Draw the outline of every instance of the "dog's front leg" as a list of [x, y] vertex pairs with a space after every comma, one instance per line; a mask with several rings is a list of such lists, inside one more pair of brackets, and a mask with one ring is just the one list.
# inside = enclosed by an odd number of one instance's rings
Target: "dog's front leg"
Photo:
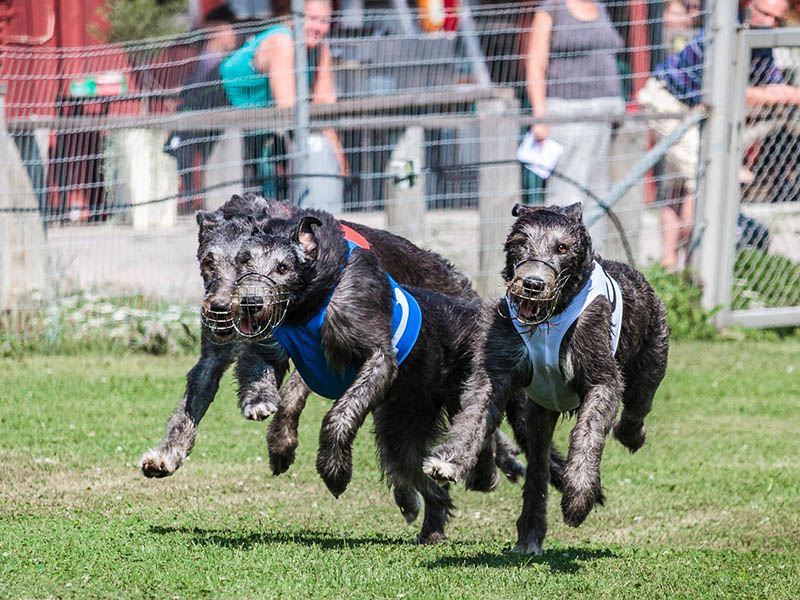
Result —
[[174, 414], [168, 421], [166, 435], [159, 447], [148, 450], [143, 456], [139, 466], [146, 477], [165, 477], [173, 474], [191, 452], [195, 442], [197, 427], [217, 393], [220, 379], [233, 359], [234, 349], [233, 344], [219, 345], [204, 339], [201, 348], [201, 358], [187, 375], [187, 383], [184, 394]]
[[392, 351], [379, 348], [372, 353], [359, 369], [355, 380], [342, 397], [336, 401], [323, 419], [319, 439], [319, 448], [316, 465], [318, 472], [333, 495], [337, 497], [344, 492], [352, 477], [352, 466], [351, 445], [359, 429], [375, 401], [384, 397], [395, 379], [397, 372], [396, 358]]
[[460, 481], [475, 466], [486, 438], [494, 433], [502, 418], [502, 410], [510, 385], [510, 378], [503, 374], [490, 374], [483, 368], [473, 363], [473, 372], [468, 379], [461, 397], [461, 410], [454, 418], [445, 441], [436, 447], [423, 462], [423, 471], [440, 485]]
[[242, 414], [246, 419], [260, 421], [265, 420], [276, 411], [279, 403], [278, 385], [282, 382], [288, 368], [288, 360], [285, 354], [277, 343], [273, 341], [264, 344], [260, 343], [248, 344], [238, 358], [235, 369], [235, 375], [239, 385], [238, 389], [239, 405]]
[[280, 390], [280, 398], [277, 410], [274, 415], [268, 429], [267, 440], [271, 468], [274, 475], [278, 475], [286, 471], [293, 464], [298, 443], [298, 431], [299, 419], [310, 391], [297, 370], [295, 370]]
[[589, 386], [584, 396], [578, 411], [577, 422], [570, 435], [569, 451], [563, 481], [563, 494], [561, 504], [564, 520], [569, 526], [577, 527], [584, 521], [595, 504], [604, 504], [600, 478], [600, 464], [607, 434], [611, 427], [617, 412], [622, 390], [618, 375]]
[[547, 528], [546, 512], [547, 504], [548, 484], [550, 480], [551, 444], [553, 433], [560, 413], [543, 408], [535, 402], [530, 402], [526, 417], [527, 427], [527, 446], [526, 451], [528, 463], [523, 491], [523, 508], [517, 523], [518, 540], [512, 551], [527, 554], [541, 555]]

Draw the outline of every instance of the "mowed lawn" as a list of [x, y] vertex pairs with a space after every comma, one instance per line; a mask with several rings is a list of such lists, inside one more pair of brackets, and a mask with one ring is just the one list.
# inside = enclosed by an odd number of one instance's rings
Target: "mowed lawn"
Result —
[[[634, 456], [610, 438], [601, 469], [608, 504], [595, 510], [579, 529], [564, 526], [556, 492], [550, 496], [550, 527], [544, 557], [521, 557], [511, 553], [522, 488], [505, 482], [495, 494], [454, 491], [458, 509], [448, 528], [450, 543], [430, 548], [411, 545], [420, 524], [406, 525], [379, 477], [369, 421], [357, 438], [354, 481], [338, 501], [329, 494], [314, 470], [318, 425], [328, 403], [312, 397], [303, 418], [297, 462], [287, 474], [274, 478], [269, 472], [264, 423], [246, 422], [238, 414], [232, 378], [226, 376], [217, 399], [202, 423], [192, 458], [172, 477], [162, 480], [143, 479], [135, 466], [143, 451], [160, 441], [166, 421], [178, 401], [192, 357], [39, 357], [0, 360], [0, 598], [91, 597], [218, 598], [614, 598], [800, 598], [800, 339], [781, 342], [697, 343], [676, 345], [671, 353], [669, 373], [657, 396], [645, 447]], [[562, 449], [572, 422], [565, 420], [556, 431]]]

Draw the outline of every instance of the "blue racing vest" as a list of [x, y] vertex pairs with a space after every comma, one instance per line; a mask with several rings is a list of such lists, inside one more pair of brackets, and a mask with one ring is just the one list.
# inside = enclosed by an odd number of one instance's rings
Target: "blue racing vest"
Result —
[[[334, 370], [327, 361], [322, 346], [321, 329], [333, 291], [321, 309], [310, 321], [302, 325], [281, 324], [273, 330], [274, 337], [286, 351], [309, 388], [319, 395], [331, 399], [339, 399], [352, 384], [355, 379], [358, 369], [354, 366], [342, 372]], [[393, 313], [392, 326], [392, 345], [399, 366], [413, 349], [421, 328], [422, 316], [420, 307], [416, 299], [406, 291], [387, 273], [392, 292]], [[355, 248], [363, 246], [347, 238], [348, 247], [348, 259]], [[343, 226], [347, 237], [355, 234], [356, 239], [364, 240], [359, 235]]]

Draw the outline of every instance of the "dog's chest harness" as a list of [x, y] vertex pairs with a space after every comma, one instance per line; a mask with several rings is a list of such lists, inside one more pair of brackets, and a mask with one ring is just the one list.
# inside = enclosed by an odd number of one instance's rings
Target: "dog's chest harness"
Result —
[[[273, 330], [273, 335], [290, 356], [305, 383], [317, 394], [330, 399], [339, 399], [352, 384], [357, 374], [357, 368], [349, 368], [342, 372], [332, 369], [325, 356], [322, 345], [321, 327], [325, 319], [327, 308], [333, 293], [332, 291], [320, 311], [309, 321], [302, 325], [282, 324]], [[393, 310], [392, 323], [392, 346], [396, 356], [398, 365], [402, 363], [414, 347], [422, 325], [422, 312], [416, 299], [406, 291], [387, 273], [387, 277], [391, 287]], [[348, 246], [348, 259], [355, 248], [370, 249], [369, 245], [365, 238], [350, 228], [341, 224]]]
[[526, 388], [526, 394], [533, 400], [542, 406], [553, 411], [564, 412], [573, 410], [579, 407], [580, 399], [577, 394], [568, 384], [559, 366], [560, 347], [565, 334], [580, 315], [596, 298], [601, 296], [607, 298], [612, 305], [611, 326], [611, 345], [612, 355], [616, 352], [621, 328], [623, 306], [621, 289], [616, 281], [610, 277], [599, 263], [595, 262], [593, 270], [589, 280], [585, 286], [562, 312], [554, 316], [547, 322], [537, 326], [531, 330], [516, 319], [517, 313], [510, 302], [506, 299], [512, 321], [527, 348], [533, 368], [532, 380]]

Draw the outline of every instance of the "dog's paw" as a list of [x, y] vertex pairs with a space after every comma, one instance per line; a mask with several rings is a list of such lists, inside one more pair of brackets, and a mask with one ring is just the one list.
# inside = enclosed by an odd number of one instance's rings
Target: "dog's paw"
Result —
[[508, 481], [512, 483], [516, 483], [521, 479], [525, 477], [526, 471], [525, 465], [514, 456], [507, 456], [498, 466], [504, 474]]
[[150, 450], [145, 453], [140, 461], [140, 468], [144, 476], [151, 478], [163, 478], [171, 475], [176, 471], [179, 466], [175, 460], [170, 457], [165, 455], [157, 450]]
[[317, 471], [325, 483], [331, 493], [337, 498], [345, 491], [352, 477], [352, 458], [350, 449], [346, 447], [342, 448], [334, 448], [327, 450], [321, 448], [318, 454], [316, 465]]
[[438, 485], [443, 486], [449, 483], [454, 483], [458, 481], [459, 475], [459, 470], [456, 465], [433, 456], [430, 456], [423, 461], [423, 472], [436, 482]]
[[276, 476], [286, 472], [292, 465], [295, 459], [295, 447], [293, 447], [279, 451], [273, 451], [270, 447], [269, 454], [269, 460], [272, 473]]
[[465, 479], [465, 488], [469, 490], [483, 492], [491, 492], [498, 488], [501, 482], [501, 478], [494, 464], [491, 464], [490, 467], [481, 469], [474, 469], [468, 473]]
[[419, 534], [416, 539], [416, 543], [420, 545], [433, 545], [446, 543], [448, 541], [445, 535], [441, 532], [435, 531], [436, 532], [424, 533], [424, 532]]
[[642, 447], [646, 440], [646, 429], [644, 425], [636, 426], [625, 425], [620, 419], [613, 426], [613, 436], [633, 454]]
[[394, 486], [394, 495], [395, 501], [407, 523], [412, 524], [417, 518], [421, 508], [421, 502], [418, 494], [414, 489], [398, 486]]
[[249, 404], [243, 405], [241, 409], [243, 417], [248, 420], [261, 421], [265, 420], [277, 411], [277, 407], [273, 403], [267, 402], [255, 402]]
[[511, 551], [514, 553], [529, 555], [541, 556], [543, 554], [542, 541], [531, 540], [529, 541], [518, 541]]
[[571, 527], [577, 527], [582, 524], [596, 504], [604, 504], [605, 500], [600, 481], [599, 474], [594, 474], [578, 477], [572, 476], [568, 470], [565, 474], [561, 505], [564, 522]]

